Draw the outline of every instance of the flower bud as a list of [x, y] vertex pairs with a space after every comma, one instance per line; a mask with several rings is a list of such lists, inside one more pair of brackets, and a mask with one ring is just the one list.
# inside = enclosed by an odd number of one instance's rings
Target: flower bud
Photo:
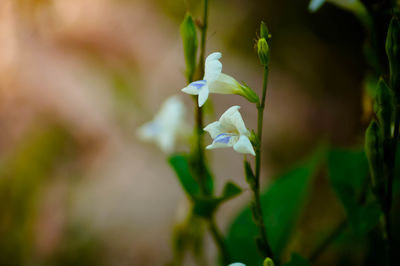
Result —
[[259, 59], [262, 65], [267, 66], [268, 66], [270, 59], [269, 46], [265, 38], [261, 38], [258, 40], [257, 47], [257, 48]]
[[186, 68], [186, 75], [188, 82], [192, 81], [196, 66], [196, 56], [198, 45], [197, 35], [196, 31], [196, 27], [192, 17], [189, 12], [187, 13], [180, 27], [180, 31], [183, 42], [184, 53]]
[[381, 78], [378, 83], [376, 94], [375, 104], [374, 108], [380, 125], [381, 126], [384, 139], [389, 138], [391, 131], [391, 126], [393, 117], [394, 109], [393, 97], [392, 92], [383, 79]]
[[265, 38], [263, 39], [269, 40], [271, 37], [269, 33], [268, 26], [267, 28], [266, 24], [262, 21], [260, 25], [260, 38]]
[[275, 265], [272, 259], [268, 257], [264, 260], [263, 265], [264, 266], [274, 266]]
[[395, 93], [397, 99], [400, 99], [400, 22], [397, 17], [393, 17], [390, 23], [387, 36], [386, 43], [386, 51], [388, 58], [389, 62], [390, 74], [390, 85], [392, 89]]
[[373, 191], [377, 195], [378, 199], [382, 199], [384, 192], [384, 161], [383, 142], [383, 138], [380, 127], [376, 121], [372, 121], [366, 131], [365, 140], [365, 150], [366, 154], [369, 164], [371, 179], [371, 183]]

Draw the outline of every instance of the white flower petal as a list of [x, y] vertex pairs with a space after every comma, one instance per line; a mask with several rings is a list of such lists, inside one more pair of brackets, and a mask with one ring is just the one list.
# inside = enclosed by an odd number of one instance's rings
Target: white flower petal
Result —
[[216, 52], [211, 54], [206, 58], [205, 65], [205, 71], [204, 78], [208, 83], [212, 83], [213, 82], [218, 78], [221, 73], [222, 69], [222, 65], [220, 61], [219, 60], [222, 56], [220, 52]]
[[211, 93], [226, 94], [237, 94], [241, 91], [240, 84], [232, 77], [223, 73], [221, 73], [215, 81], [210, 83], [209, 85], [209, 89]]
[[222, 129], [219, 121], [216, 121], [208, 125], [204, 128], [204, 131], [207, 131], [213, 139], [220, 134], [225, 132]]
[[187, 129], [188, 127], [185, 122], [185, 106], [181, 100], [180, 96], [171, 96], [165, 100], [160, 109], [152, 121], [145, 124], [138, 129], [137, 132], [139, 138], [144, 141], [152, 141], [158, 144], [163, 151], [170, 154], [173, 150], [176, 142], [179, 138], [185, 139], [187, 134], [190, 134]]
[[199, 107], [203, 106], [206, 101], [208, 98], [209, 90], [207, 85], [203, 86], [198, 95], [198, 105]]
[[175, 144], [175, 136], [171, 133], [173, 132], [162, 132], [164, 133], [160, 134], [156, 141], [157, 141], [158, 144], [163, 152], [167, 153], [171, 153], [173, 151]]
[[219, 120], [222, 125], [226, 127], [235, 128], [235, 130], [239, 132], [242, 136], [243, 135], [249, 136], [250, 134], [245, 125], [241, 115], [239, 111], [240, 107], [241, 106], [232, 106], [226, 111], [224, 113], [220, 118]]
[[140, 139], [144, 141], [147, 141], [152, 139], [157, 135], [159, 134], [160, 128], [160, 124], [159, 126], [157, 122], [152, 121], [143, 125], [137, 129], [137, 134]]
[[310, 11], [315, 11], [319, 9], [323, 4], [326, 0], [311, 0], [310, 4], [309, 2], [309, 7], [308, 7]]
[[248, 137], [244, 136], [240, 136], [239, 140], [236, 143], [233, 147], [234, 150], [240, 153], [251, 154], [254, 156], [255, 156], [255, 152], [253, 147]]
[[206, 149], [225, 148], [234, 146], [237, 141], [238, 141], [239, 137], [239, 136], [231, 134], [223, 133], [221, 134], [215, 138], [212, 144], [207, 146]]
[[231, 264], [227, 265], [229, 266], [247, 266], [245, 264], [241, 263], [233, 263]]

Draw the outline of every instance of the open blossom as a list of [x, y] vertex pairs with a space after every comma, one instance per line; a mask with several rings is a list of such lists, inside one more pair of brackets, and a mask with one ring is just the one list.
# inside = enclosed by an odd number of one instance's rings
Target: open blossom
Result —
[[255, 155], [254, 149], [249, 139], [250, 133], [246, 127], [239, 111], [240, 106], [232, 106], [227, 110], [223, 113], [219, 120], [208, 125], [203, 129], [210, 134], [213, 139], [213, 143], [205, 148], [209, 149], [231, 147], [236, 151], [240, 153], [250, 154]]
[[242, 95], [244, 93], [240, 84], [232, 77], [228, 75], [222, 73], [222, 65], [219, 60], [222, 56], [220, 52], [214, 52], [207, 57], [205, 63], [205, 68], [203, 80], [195, 81], [191, 83], [186, 87], [181, 90], [184, 92], [193, 95], [198, 95], [198, 102], [199, 108], [205, 103], [208, 98], [209, 93], [230, 94], [237, 94]]
[[160, 147], [163, 152], [170, 153], [172, 152], [178, 139], [185, 137], [189, 133], [188, 127], [186, 124], [184, 119], [186, 110], [185, 106], [181, 100], [179, 96], [171, 96], [165, 100], [161, 107], [159, 111], [155, 116], [153, 120], [143, 125], [139, 128], [137, 132], [140, 139], [144, 141], [151, 141], [156, 143]]
[[325, 2], [329, 2], [339, 6], [343, 8], [351, 8], [355, 6], [359, 1], [357, 0], [311, 0], [309, 5], [309, 9], [312, 11], [315, 11], [319, 9]]

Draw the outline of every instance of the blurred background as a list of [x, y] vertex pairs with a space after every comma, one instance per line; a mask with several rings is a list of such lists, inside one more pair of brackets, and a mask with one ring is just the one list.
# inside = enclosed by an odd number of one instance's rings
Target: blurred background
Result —
[[[0, 0], [0, 265], [163, 265], [171, 259], [172, 228], [182, 215], [186, 198], [165, 157], [155, 145], [139, 142], [135, 129], [152, 118], [165, 98], [180, 93], [188, 108], [187, 119], [192, 122], [193, 100], [179, 91], [185, 86], [184, 61], [179, 26], [188, 8], [196, 18], [201, 16], [201, 1], [161, 0]], [[260, 92], [262, 73], [254, 47], [260, 20], [266, 21], [272, 35], [271, 52], [271, 68], [264, 128], [263, 184], [268, 184], [275, 174], [285, 171], [305, 157], [322, 142], [340, 146], [361, 146], [365, 127], [369, 121], [370, 106], [363, 104], [363, 79], [366, 68], [362, 48], [365, 36], [362, 27], [353, 15], [328, 3], [315, 14], [308, 11], [309, 0], [261, 1], [211, 0], [207, 46], [207, 54], [216, 51], [222, 52], [223, 71]], [[310, 200], [314, 214], [303, 225], [291, 247], [299, 252], [309, 252], [311, 243], [301, 240], [305, 235], [316, 234], [321, 226], [328, 228], [342, 219], [344, 212], [325, 178], [315, 179]], [[216, 175], [217, 191], [229, 179], [246, 188], [242, 167], [242, 156], [229, 149], [207, 152]], [[206, 115], [206, 123], [214, 121], [231, 105], [242, 105], [241, 112], [249, 128], [256, 128], [256, 109], [238, 96], [211, 95], [215, 110]], [[230, 221], [250, 199], [250, 191], [245, 189], [242, 195], [222, 206], [218, 213], [218, 222], [224, 233]], [[211, 239], [207, 239], [206, 248], [210, 266], [215, 250]], [[206, 143], [212, 141], [206, 135]]]

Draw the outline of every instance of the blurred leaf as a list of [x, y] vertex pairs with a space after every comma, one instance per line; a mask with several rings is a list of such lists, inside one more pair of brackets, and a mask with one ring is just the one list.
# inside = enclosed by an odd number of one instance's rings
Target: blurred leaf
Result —
[[194, 196], [199, 194], [200, 190], [199, 186], [196, 181], [191, 174], [188, 159], [186, 156], [182, 155], [173, 155], [168, 158], [168, 160], [170, 164], [174, 170], [183, 188], [189, 197], [194, 197]]
[[363, 197], [363, 188], [368, 181], [368, 163], [364, 151], [335, 150], [331, 150], [328, 155], [328, 171], [331, 182], [334, 189], [345, 209], [351, 226], [355, 234], [362, 235], [366, 233], [374, 227], [378, 223], [381, 212], [378, 204], [375, 202], [368, 203], [364, 205], [360, 203], [360, 198]]
[[[312, 176], [318, 164], [321, 157], [321, 149], [303, 164], [280, 176], [276, 180], [267, 190], [262, 193], [261, 198], [262, 207], [267, 230], [268, 239], [275, 255], [278, 259], [291, 234], [292, 228], [298, 217], [302, 206], [305, 200], [306, 193]], [[263, 261], [257, 252], [257, 248], [254, 240], [259, 234], [257, 227], [254, 225], [250, 208], [246, 207], [233, 222], [228, 233], [227, 242], [234, 261], [240, 261], [248, 265], [262, 265]]]
[[235, 184], [231, 182], [228, 182], [225, 186], [223, 191], [222, 196], [218, 197], [209, 196], [199, 197], [195, 197], [194, 200], [194, 209], [193, 211], [196, 215], [204, 217], [208, 217], [212, 216], [212, 215], [222, 203], [236, 196], [241, 193], [242, 189]]
[[293, 253], [291, 256], [291, 260], [287, 263], [283, 265], [287, 266], [309, 266], [310, 264], [307, 260], [300, 255], [296, 253]]
[[235, 184], [231, 182], [228, 182], [225, 186], [223, 191], [222, 198], [225, 200], [229, 199], [236, 196], [242, 192], [242, 189], [238, 186]]

